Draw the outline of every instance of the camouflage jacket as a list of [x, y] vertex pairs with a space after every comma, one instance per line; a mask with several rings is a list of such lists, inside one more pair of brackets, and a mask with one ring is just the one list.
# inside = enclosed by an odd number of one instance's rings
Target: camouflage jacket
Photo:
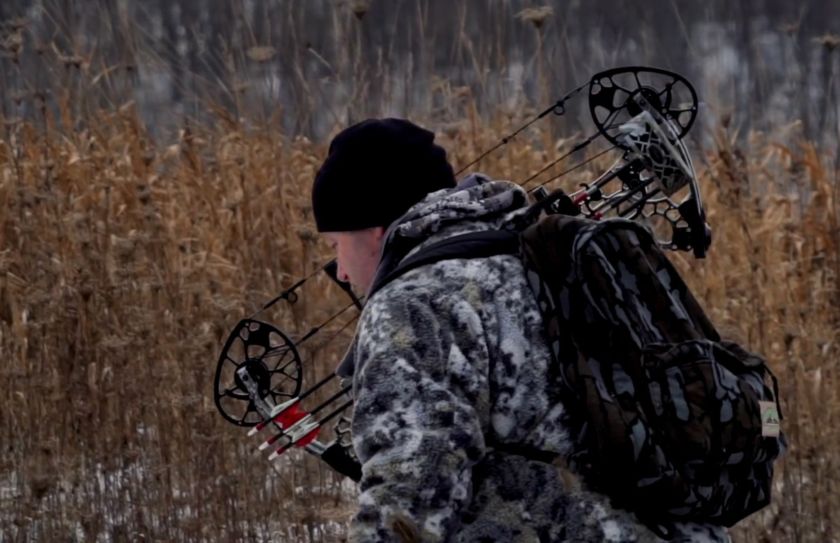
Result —
[[[517, 256], [502, 255], [482, 259], [441, 261], [409, 271], [377, 292], [364, 307], [353, 346], [339, 374], [352, 375], [354, 405], [352, 432], [354, 449], [363, 467], [357, 511], [350, 526], [351, 542], [409, 541], [606, 542], [660, 541], [628, 512], [611, 508], [607, 499], [584, 489], [573, 475], [553, 465], [497, 450], [496, 444], [520, 444], [564, 455], [572, 448], [549, 348], [544, 337], [541, 316]], [[454, 189], [433, 193], [409, 210], [388, 232], [386, 247], [412, 240], [418, 247], [458, 234], [499, 227], [527, 205], [525, 192], [514, 184], [473, 176]], [[729, 540], [724, 529], [682, 524], [680, 541], [717, 542]]]

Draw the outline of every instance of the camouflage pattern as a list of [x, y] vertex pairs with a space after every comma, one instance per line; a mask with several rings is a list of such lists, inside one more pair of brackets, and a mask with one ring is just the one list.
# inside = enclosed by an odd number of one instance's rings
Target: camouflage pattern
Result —
[[[362, 467], [357, 511], [351, 523], [350, 542], [404, 541], [609, 542], [661, 542], [629, 512], [612, 507], [605, 497], [588, 489], [566, 468], [502, 451], [505, 444], [522, 444], [565, 457], [574, 451], [567, 411], [562, 402], [558, 369], [546, 339], [542, 317], [518, 256], [501, 255], [488, 258], [445, 260], [409, 271], [384, 287], [366, 302], [351, 350], [338, 373], [352, 379], [354, 402], [351, 440]], [[452, 190], [434, 193], [408, 211], [389, 231], [385, 248], [412, 247], [411, 252], [447, 237], [467, 232], [499, 228], [518, 215], [527, 203], [526, 193], [515, 184], [473, 176]], [[722, 528], [687, 523], [679, 525], [674, 541], [709, 542], [729, 541]]]
[[598, 221], [557, 215], [526, 231], [523, 238], [529, 276], [549, 317], [548, 330], [555, 356], [564, 361], [562, 377], [572, 390], [576, 401], [568, 402], [572, 431], [581, 441], [570, 461], [591, 485], [615, 496], [617, 504], [644, 505], [643, 515], [657, 523], [664, 517], [685, 520], [708, 520], [728, 527], [769, 503], [774, 461], [785, 447], [784, 436], [765, 435], [758, 401], [776, 402], [775, 393], [765, 379], [771, 375], [763, 359], [730, 341], [723, 341], [649, 231], [637, 222], [619, 219]]

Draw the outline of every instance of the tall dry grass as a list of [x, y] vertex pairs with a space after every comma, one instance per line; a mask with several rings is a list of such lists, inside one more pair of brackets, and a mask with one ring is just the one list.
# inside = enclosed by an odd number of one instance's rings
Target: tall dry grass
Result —
[[[352, 506], [353, 488], [312, 458], [296, 450], [275, 466], [253, 452], [256, 444], [220, 418], [212, 403], [212, 372], [227, 332], [242, 317], [327, 260], [326, 248], [313, 230], [307, 193], [328, 141], [311, 141], [279, 129], [270, 111], [261, 123], [205, 103], [206, 123], [182, 122], [177, 137], [153, 136], [134, 106], [130, 87], [96, 70], [80, 70], [69, 57], [53, 56], [32, 79], [19, 63], [12, 81], [16, 107], [3, 109], [0, 143], [0, 345], [5, 394], [0, 395], [0, 539], [12, 541], [258, 540], [313, 541], [339, 539]], [[694, 152], [714, 238], [709, 257], [699, 262], [682, 253], [672, 256], [717, 324], [767, 356], [781, 383], [785, 429], [792, 445], [779, 467], [773, 504], [734, 530], [738, 542], [837, 540], [839, 495], [833, 484], [840, 472], [835, 451], [840, 447], [838, 377], [840, 245], [837, 155], [797, 134], [796, 124], [772, 134], [753, 134], [745, 142], [723, 123], [713, 143]], [[437, 129], [455, 164], [465, 164], [526, 117], [508, 109], [481, 115], [473, 90], [438, 79], [431, 88], [443, 113], [422, 121]], [[539, 125], [480, 163], [480, 169], [497, 177], [522, 180], [570, 145], [573, 134], [558, 142], [551, 125]], [[277, 308], [267, 317], [298, 336], [343, 305], [340, 293], [323, 278], [310, 283], [296, 306]], [[307, 383], [330, 371], [347, 338], [346, 332], [333, 343], [306, 345]], [[607, 164], [605, 159], [558, 182], [571, 188]], [[357, 55], [349, 53], [348, 77], [365, 73]], [[95, 77], [109, 81], [113, 91], [103, 100]]]
[[[130, 107], [99, 114], [74, 133], [60, 132], [47, 112], [43, 129], [12, 121], [0, 145], [0, 198], [4, 210], [0, 235], [0, 331], [6, 392], [0, 400], [3, 435], [1, 514], [5, 540], [75, 540], [147, 538], [233, 540], [281, 531], [280, 541], [315, 536], [324, 519], [345, 519], [351, 495], [327, 469], [301, 454], [274, 471], [239, 429], [224, 424], [212, 405], [211, 388], [215, 360], [228, 330], [239, 318], [326, 259], [324, 248], [312, 231], [307, 192], [325, 146], [265, 130], [246, 130], [230, 126], [185, 130], [178, 141], [162, 147], [149, 140]], [[790, 450], [779, 471], [774, 504], [737, 530], [738, 541], [824, 541], [839, 527], [832, 512], [840, 503], [834, 484], [840, 435], [832, 421], [840, 414], [838, 391], [838, 229], [837, 180], [814, 145], [781, 146], [757, 134], [748, 151], [731, 143], [722, 129], [717, 146], [701, 155], [701, 182], [715, 238], [709, 257], [699, 262], [679, 253], [673, 256], [717, 323], [767, 356], [780, 380]], [[472, 119], [442, 135], [457, 165], [499, 136], [503, 123]], [[481, 167], [507, 179], [535, 169], [547, 153], [517, 140]], [[302, 296], [304, 306], [273, 317], [300, 333], [335, 309], [339, 295], [317, 290]], [[327, 371], [337, 347], [317, 358], [320, 372]]]

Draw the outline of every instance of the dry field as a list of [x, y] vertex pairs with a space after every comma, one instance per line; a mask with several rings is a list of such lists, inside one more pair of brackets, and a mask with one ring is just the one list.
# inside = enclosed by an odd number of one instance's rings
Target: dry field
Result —
[[[220, 349], [231, 326], [291, 283], [318, 268], [328, 256], [309, 215], [308, 187], [328, 144], [278, 130], [272, 118], [249, 123], [206, 104], [209, 122], [184, 125], [176, 138], [152, 136], [130, 99], [112, 104], [77, 100], [80, 87], [56, 86], [67, 91], [46, 97], [33, 85], [14, 98], [29, 109], [25, 118], [6, 108], [0, 117], [0, 380], [4, 385], [0, 400], [0, 541], [254, 541], [335, 541], [352, 509], [352, 487], [306, 454], [295, 451], [273, 466], [254, 452], [256, 443], [220, 418], [212, 402], [213, 373]], [[801, 137], [796, 122], [773, 133], [754, 133], [740, 139], [725, 123], [717, 127], [714, 142], [693, 152], [715, 241], [706, 260], [672, 255], [717, 325], [768, 357], [780, 383], [785, 430], [792, 446], [778, 468], [774, 503], [735, 529], [735, 542], [822, 542], [839, 539], [840, 469], [840, 378], [837, 363], [840, 347], [840, 192], [836, 151]], [[416, 119], [438, 129], [455, 165], [464, 164], [525, 119], [506, 110], [480, 115], [467, 89], [447, 94], [445, 123], [436, 118]], [[480, 170], [500, 178], [523, 179], [571, 144], [539, 125], [481, 163]], [[339, 292], [320, 278], [303, 293], [299, 304], [272, 312], [271, 319], [299, 335], [343, 305]], [[334, 342], [307, 345], [307, 382], [331, 370], [347, 332]], [[572, 187], [609, 163], [598, 160], [557, 183]], [[60, 58], [58, 78], [74, 69]]]
[[[170, 146], [149, 141], [130, 106], [101, 114], [68, 131], [70, 120], [48, 116], [41, 128], [8, 120], [0, 148], [0, 338], [4, 362], [0, 371], [7, 392], [0, 397], [3, 443], [0, 513], [6, 539], [87, 540], [108, 533], [115, 539], [204, 537], [223, 540], [279, 530], [291, 538], [317, 529], [323, 519], [344, 518], [347, 502], [335, 476], [303, 456], [275, 470], [253, 451], [243, 432], [222, 422], [211, 402], [214, 363], [227, 331], [239, 318], [326, 260], [324, 248], [312, 230], [306, 194], [324, 146], [288, 135], [224, 124], [204, 130], [193, 128]], [[786, 147], [756, 134], [749, 152], [731, 144], [722, 130], [716, 147], [699, 155], [701, 181], [715, 238], [710, 255], [701, 262], [677, 253], [674, 257], [718, 324], [769, 357], [781, 383], [785, 428], [793, 445], [778, 474], [775, 504], [738, 532], [740, 541], [823, 541], [836, 527], [839, 430], [832, 422], [840, 413], [838, 374], [838, 215], [836, 173], [825, 170], [826, 157], [805, 141]], [[495, 139], [504, 126], [470, 118], [443, 137], [457, 164]], [[514, 143], [481, 168], [513, 179], [541, 164], [546, 154], [525, 143]], [[334, 309], [338, 296], [312, 290], [292, 311], [276, 318], [299, 333]], [[338, 347], [314, 353], [319, 373], [327, 372]]]

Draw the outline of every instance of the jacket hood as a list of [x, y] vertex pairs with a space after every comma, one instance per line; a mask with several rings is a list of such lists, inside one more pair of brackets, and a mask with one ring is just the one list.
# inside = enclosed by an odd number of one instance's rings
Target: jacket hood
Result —
[[504, 180], [493, 180], [482, 174], [471, 174], [462, 180], [456, 187], [432, 192], [411, 208], [391, 225], [387, 232], [383, 252], [387, 253], [395, 245], [413, 246], [417, 248], [454, 235], [470, 232], [502, 228], [515, 217], [524, 212], [529, 205], [527, 192], [517, 184]]

